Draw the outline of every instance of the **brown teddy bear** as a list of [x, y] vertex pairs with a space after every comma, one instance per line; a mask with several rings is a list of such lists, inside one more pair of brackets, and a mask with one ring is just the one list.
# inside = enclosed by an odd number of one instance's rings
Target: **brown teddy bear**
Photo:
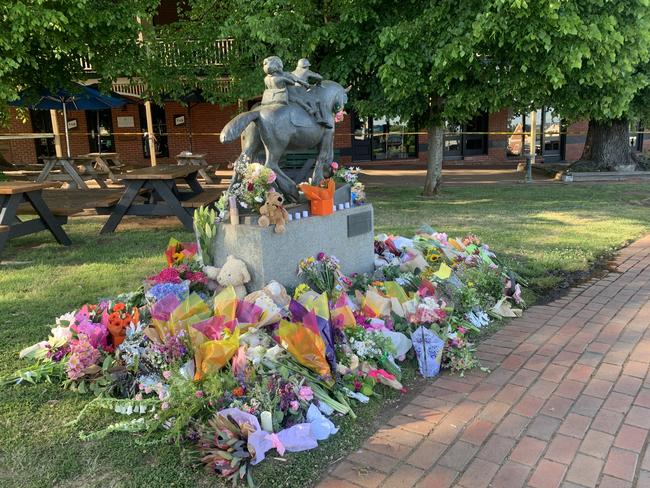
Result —
[[288, 212], [283, 208], [284, 198], [281, 193], [274, 191], [267, 192], [266, 200], [260, 209], [260, 217], [258, 222], [261, 227], [266, 227], [274, 223], [275, 227], [275, 233], [283, 233], [285, 230], [285, 225], [288, 220]]

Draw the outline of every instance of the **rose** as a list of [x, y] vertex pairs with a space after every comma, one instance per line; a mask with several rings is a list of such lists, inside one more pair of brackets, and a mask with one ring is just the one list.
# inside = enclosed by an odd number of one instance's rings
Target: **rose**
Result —
[[335, 171], [339, 169], [339, 164], [336, 162], [332, 162], [331, 164], [331, 168], [335, 170]]
[[270, 172], [267, 179], [267, 183], [270, 184], [274, 183], [277, 177], [276, 173], [272, 171], [270, 171]]
[[201, 390], [197, 390], [195, 393], [196, 398], [200, 398], [204, 397], [204, 392]]
[[290, 403], [290, 409], [294, 411], [298, 411], [299, 407], [299, 402], [296, 400], [292, 400]]

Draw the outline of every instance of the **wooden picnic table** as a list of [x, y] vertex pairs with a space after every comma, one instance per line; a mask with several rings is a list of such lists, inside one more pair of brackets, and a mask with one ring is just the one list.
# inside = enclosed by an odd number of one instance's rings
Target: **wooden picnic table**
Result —
[[[88, 190], [88, 186], [86, 185], [85, 180], [95, 180], [101, 188], [108, 188], [104, 180], [110, 174], [103, 171], [100, 173], [95, 168], [96, 158], [88, 156], [78, 156], [74, 157], [44, 157], [40, 158], [44, 161], [44, 166], [36, 180], [37, 182], [52, 181], [64, 181], [68, 183], [73, 188]], [[58, 168], [62, 171], [57, 174], [51, 172]], [[81, 170], [77, 168], [80, 166]]]
[[109, 178], [112, 182], [117, 182], [118, 178], [117, 177], [123, 166], [120, 160], [119, 153], [110, 152], [101, 153], [97, 152], [80, 155], [83, 158], [94, 158], [94, 168], [104, 173], [108, 174]]
[[[138, 169], [121, 174], [119, 177], [125, 185], [125, 191], [101, 231], [102, 234], [113, 232], [117, 227], [125, 215], [152, 216], [176, 216], [189, 231], [193, 230], [193, 208], [212, 203], [219, 198], [220, 190], [204, 191], [197, 178], [198, 167], [194, 166], [170, 165], [158, 165], [154, 167]], [[136, 199], [144, 190], [149, 190], [148, 195], [144, 203], [136, 203]], [[183, 180], [189, 187], [189, 191], [180, 191], [176, 180]]]
[[[48, 229], [59, 243], [66, 246], [72, 244], [61, 225], [67, 223], [67, 217], [54, 215], [42, 198], [42, 191], [46, 188], [58, 186], [56, 182], [27, 182], [15, 181], [11, 182], [0, 182], [0, 253], [8, 239], [38, 232]], [[28, 203], [39, 218], [23, 221], [17, 215], [19, 206], [24, 203]]]
[[204, 154], [185, 154], [181, 153], [176, 156], [179, 165], [193, 165], [199, 168], [198, 172], [208, 184], [214, 184], [215, 182], [212, 176], [209, 175], [207, 170], [212, 167], [208, 164]]

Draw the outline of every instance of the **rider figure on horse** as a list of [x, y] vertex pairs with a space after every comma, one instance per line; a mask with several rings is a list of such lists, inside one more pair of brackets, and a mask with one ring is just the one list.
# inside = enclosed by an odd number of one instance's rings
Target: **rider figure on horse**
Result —
[[[315, 108], [313, 103], [309, 103], [300, 96], [296, 97], [290, 97], [287, 87], [301, 85], [305, 90], [311, 86], [308, 81], [310, 76], [316, 79], [315, 75], [322, 80], [319, 74], [307, 70], [301, 78], [294, 73], [283, 72], [283, 64], [280, 58], [276, 56], [272, 56], [264, 59], [263, 68], [267, 76], [265, 78], [265, 89], [263, 95], [261, 105], [267, 105], [278, 104], [287, 105], [291, 102], [296, 103], [314, 117], [317, 123], [328, 128], [332, 128], [330, 124], [324, 118], [318, 103]], [[309, 63], [306, 59], [300, 61], [307, 61], [307, 69]]]
[[[296, 69], [291, 73], [297, 78], [305, 82], [309, 83], [311, 79], [315, 80], [318, 85], [323, 79], [321, 75], [309, 69], [311, 65], [308, 59], [303, 58], [298, 61]], [[309, 107], [308, 112], [312, 114], [320, 125], [328, 128], [332, 128], [332, 125], [326, 120], [325, 115], [322, 110], [321, 104], [317, 101], [310, 100], [306, 97], [305, 102]]]

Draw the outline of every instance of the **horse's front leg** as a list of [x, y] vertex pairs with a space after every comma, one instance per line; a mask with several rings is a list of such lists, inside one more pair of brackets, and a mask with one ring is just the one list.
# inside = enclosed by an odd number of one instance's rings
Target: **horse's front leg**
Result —
[[323, 174], [323, 167], [329, 167], [333, 160], [333, 144], [334, 130], [326, 130], [324, 134], [323, 138], [319, 147], [319, 153], [316, 161], [312, 178], [313, 183], [317, 185], [321, 183], [324, 177]]
[[276, 175], [276, 179], [275, 183], [280, 191], [280, 192], [284, 194], [288, 202], [298, 202], [299, 198], [299, 193], [295, 182], [283, 172], [279, 165], [280, 155], [277, 155], [267, 152], [265, 166], [274, 171]]

